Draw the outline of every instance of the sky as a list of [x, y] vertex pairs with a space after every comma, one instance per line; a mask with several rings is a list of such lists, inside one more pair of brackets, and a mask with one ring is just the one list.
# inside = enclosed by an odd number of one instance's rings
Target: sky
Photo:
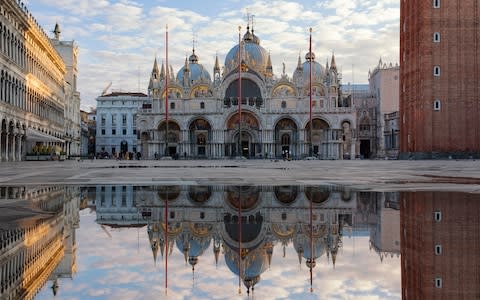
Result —
[[169, 28], [168, 60], [175, 73], [183, 66], [185, 57], [191, 55], [193, 44], [200, 63], [212, 73], [216, 54], [222, 66], [226, 55], [238, 42], [238, 26], [242, 26], [242, 37], [245, 32], [248, 16], [253, 16], [255, 33], [261, 40], [261, 44], [271, 55], [274, 75], [280, 76], [284, 62], [287, 75], [292, 76], [300, 52], [303, 60], [309, 46], [309, 28], [312, 28], [312, 48], [318, 62], [324, 65], [334, 52], [337, 65], [343, 76], [342, 83], [368, 83], [368, 71], [376, 67], [380, 58], [384, 62], [396, 64], [399, 60], [399, 21], [400, 13], [398, 0], [307, 0], [303, 1], [269, 0], [180, 1], [162, 0], [135, 1], [130, 0], [23, 0], [38, 22], [51, 37], [56, 21], [61, 26], [61, 40], [74, 40], [79, 47], [78, 88], [81, 94], [81, 108], [87, 111], [96, 106], [96, 99], [111, 81], [110, 91], [137, 92], [146, 92], [155, 56], [160, 62], [165, 60], [165, 30], [167, 23]]

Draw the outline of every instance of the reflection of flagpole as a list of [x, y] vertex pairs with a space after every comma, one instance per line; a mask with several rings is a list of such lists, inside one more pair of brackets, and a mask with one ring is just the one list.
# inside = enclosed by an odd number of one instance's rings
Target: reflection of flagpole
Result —
[[166, 249], [165, 264], [165, 294], [169, 293], [168, 292], [168, 258], [169, 254], [168, 243], [168, 188], [167, 186], [166, 192], [167, 198], [166, 196], [165, 205], [165, 216], [164, 220], [165, 224], [165, 245]]
[[169, 123], [168, 116], [168, 92], [169, 94], [168, 87], [168, 79], [169, 75], [168, 60], [168, 23], [166, 26], [166, 66], [165, 89], [165, 116], [166, 120], [165, 141], [165, 156], [169, 156], [168, 147], [168, 126], [169, 128], [168, 121]]
[[313, 290], [313, 274], [312, 270], [313, 266], [313, 249], [314, 251], [313, 242], [313, 208], [312, 187], [310, 190], [310, 264], [309, 268], [310, 274], [310, 291], [312, 294]]
[[241, 195], [240, 190], [241, 192], [241, 187], [239, 187], [238, 196], [238, 214], [239, 234], [239, 243], [238, 241], [239, 249], [238, 267], [239, 271], [238, 286], [238, 292], [240, 296], [241, 294], [241, 285], [242, 265], [242, 243], [241, 245], [242, 238], [242, 222], [241, 207], [242, 207], [241, 200]]

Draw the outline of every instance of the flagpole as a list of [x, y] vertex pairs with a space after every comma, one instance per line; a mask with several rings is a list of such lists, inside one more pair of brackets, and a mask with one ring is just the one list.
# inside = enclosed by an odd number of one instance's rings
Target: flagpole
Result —
[[310, 130], [309, 135], [310, 139], [309, 152], [309, 157], [313, 156], [313, 147], [312, 132], [313, 128], [312, 117], [312, 56], [313, 58], [312, 49], [312, 29], [310, 26], [309, 32], [310, 30], [309, 45], [309, 93], [310, 97], [309, 110], [309, 114]]
[[168, 143], [168, 129], [169, 125], [168, 106], [168, 92], [169, 94], [168, 87], [168, 79], [169, 75], [168, 60], [168, 23], [166, 26], [166, 69], [165, 90], [165, 116], [166, 120], [165, 139], [165, 156], [169, 156]]
[[239, 126], [238, 149], [237, 157], [238, 156], [242, 156], [241, 151], [242, 153], [241, 138], [242, 133], [241, 129], [242, 111], [241, 105], [242, 99], [242, 94], [241, 88], [242, 90], [241, 77], [241, 67], [242, 69], [241, 62], [241, 26], [238, 26], [239, 33], [238, 34], [239, 43], [238, 58], [239, 73], [238, 76], [239, 83], [238, 88], [239, 99], [238, 100], [238, 108], [239, 120], [238, 118]]

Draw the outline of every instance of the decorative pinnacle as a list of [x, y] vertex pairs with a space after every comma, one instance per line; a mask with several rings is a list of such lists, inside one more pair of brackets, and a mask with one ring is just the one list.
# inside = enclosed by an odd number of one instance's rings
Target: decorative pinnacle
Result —
[[241, 26], [238, 26], [239, 34], [241, 31]]
[[309, 30], [310, 33], [312, 33], [312, 27], [310, 27]]

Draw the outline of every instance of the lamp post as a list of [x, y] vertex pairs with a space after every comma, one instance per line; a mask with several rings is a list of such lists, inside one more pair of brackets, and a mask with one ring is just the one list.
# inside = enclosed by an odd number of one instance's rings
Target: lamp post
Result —
[[242, 103], [242, 93], [241, 74], [242, 70], [241, 55], [241, 26], [238, 26], [239, 33], [238, 34], [239, 43], [238, 58], [238, 68], [239, 72], [238, 77], [239, 84], [238, 85], [238, 113], [239, 117], [238, 121], [239, 125], [238, 148], [237, 156], [241, 156], [242, 152], [241, 140], [242, 132], [241, 128], [242, 114], [241, 101]]
[[309, 32], [310, 30], [309, 45], [309, 91], [310, 99], [309, 108], [310, 106], [309, 113], [309, 119], [310, 125], [309, 136], [310, 138], [309, 153], [310, 158], [313, 154], [313, 147], [312, 132], [313, 128], [312, 115], [312, 56], [313, 58], [312, 49], [312, 29], [310, 26]]

